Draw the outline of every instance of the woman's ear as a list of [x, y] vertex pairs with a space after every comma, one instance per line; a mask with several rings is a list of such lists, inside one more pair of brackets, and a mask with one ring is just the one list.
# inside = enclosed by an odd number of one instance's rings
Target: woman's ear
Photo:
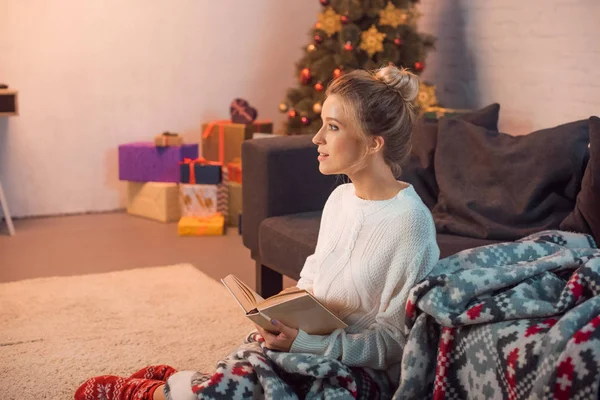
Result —
[[373, 154], [382, 150], [385, 142], [384, 143], [384, 138], [381, 136], [373, 136], [370, 138], [369, 149], [369, 153]]

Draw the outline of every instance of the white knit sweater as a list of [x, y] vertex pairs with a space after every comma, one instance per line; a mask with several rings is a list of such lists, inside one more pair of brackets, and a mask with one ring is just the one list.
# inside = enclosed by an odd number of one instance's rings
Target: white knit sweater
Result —
[[304, 289], [311, 289], [316, 297], [348, 324], [346, 330], [339, 329], [328, 335], [310, 335], [301, 330], [292, 345], [290, 352], [322, 354], [338, 359], [348, 366], [356, 366], [387, 371], [392, 382], [396, 385], [399, 375], [399, 367], [406, 339], [403, 333], [406, 302], [410, 288], [429, 273], [439, 258], [439, 253], [432, 216], [410, 184], [391, 199], [378, 201], [363, 200], [356, 196], [353, 184], [344, 184], [335, 189], [327, 201], [323, 211], [317, 246], [314, 254], [308, 257], [302, 270], [297, 286]]

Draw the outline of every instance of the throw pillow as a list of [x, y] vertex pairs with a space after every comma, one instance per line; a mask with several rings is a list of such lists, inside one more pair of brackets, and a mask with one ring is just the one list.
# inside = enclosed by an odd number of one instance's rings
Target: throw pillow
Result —
[[454, 119], [441, 119], [439, 129], [438, 143], [435, 155], [436, 178], [439, 189], [438, 202], [432, 211], [438, 231], [476, 238], [499, 240], [514, 240], [545, 229], [557, 229], [566, 216], [573, 210], [585, 167], [589, 137], [587, 120], [578, 121], [534, 132], [524, 136], [513, 136], [479, 127], [465, 121]]
[[593, 236], [597, 245], [600, 244], [600, 118], [594, 116], [589, 118], [589, 149], [590, 157], [583, 177], [581, 189], [577, 197], [575, 209], [560, 225], [560, 229], [565, 230], [587, 233]]
[[[434, 162], [434, 156], [436, 147], [438, 132], [438, 122], [420, 118], [415, 125], [412, 136], [412, 149], [411, 154], [407, 162], [399, 179], [411, 183], [423, 201], [431, 210], [437, 202], [438, 192], [438, 188], [435, 177]], [[500, 105], [495, 103], [478, 110], [462, 115], [458, 118], [478, 126], [484, 127], [489, 130], [498, 130], [497, 126], [498, 122]]]

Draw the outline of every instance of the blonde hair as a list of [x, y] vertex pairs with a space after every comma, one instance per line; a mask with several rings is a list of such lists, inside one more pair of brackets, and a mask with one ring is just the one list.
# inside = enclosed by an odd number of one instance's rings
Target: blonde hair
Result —
[[415, 117], [414, 101], [418, 95], [419, 87], [418, 77], [404, 68], [400, 69], [392, 65], [384, 67], [373, 71], [357, 70], [347, 73], [332, 81], [327, 90], [326, 95], [338, 95], [345, 104], [350, 106], [365, 137], [372, 136], [380, 136], [384, 139], [383, 156], [386, 163], [391, 169], [396, 178], [401, 174], [402, 166], [410, 154], [412, 129]]

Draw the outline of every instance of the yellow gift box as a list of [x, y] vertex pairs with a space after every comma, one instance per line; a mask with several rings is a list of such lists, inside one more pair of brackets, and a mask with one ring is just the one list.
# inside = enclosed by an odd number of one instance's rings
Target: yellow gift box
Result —
[[129, 181], [127, 184], [127, 213], [163, 222], [174, 222], [180, 219], [179, 192], [177, 183], [155, 182], [133, 182]]
[[253, 134], [257, 132], [267, 133], [271, 133], [273, 129], [273, 124], [269, 121], [255, 121], [250, 124], [238, 124], [225, 120], [221, 120], [202, 125], [203, 138], [202, 141], [202, 156], [208, 160], [221, 162], [224, 166], [241, 158], [241, 151], [243, 140], [253, 139]]
[[228, 226], [238, 226], [239, 222], [239, 216], [242, 212], [242, 184], [230, 181], [227, 185], [228, 189], [228, 204], [229, 202], [228, 211]]
[[180, 219], [178, 225], [178, 232], [179, 236], [220, 236], [224, 234], [225, 217], [221, 213], [217, 213], [208, 217], [191, 217], [185, 216]]

